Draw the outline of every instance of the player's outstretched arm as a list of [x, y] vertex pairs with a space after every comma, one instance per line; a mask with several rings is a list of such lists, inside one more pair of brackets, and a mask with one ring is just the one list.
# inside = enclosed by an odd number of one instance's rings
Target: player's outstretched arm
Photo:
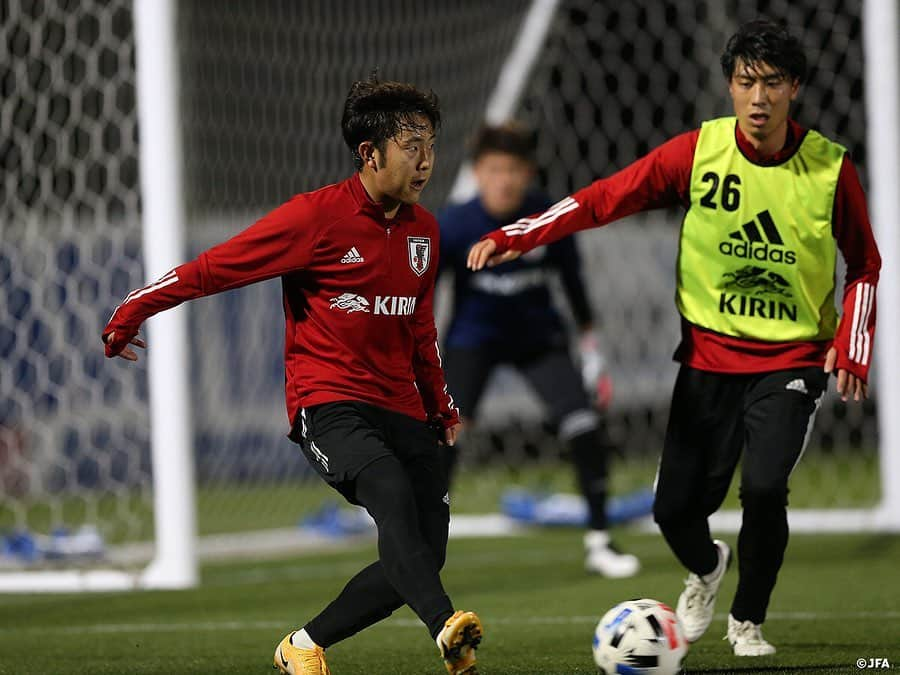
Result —
[[521, 251], [511, 249], [499, 254], [495, 254], [497, 246], [495, 242], [491, 239], [485, 239], [473, 245], [468, 253], [467, 266], [470, 270], [475, 271], [482, 270], [485, 266], [491, 267], [514, 260], [521, 255]]
[[271, 212], [234, 237], [200, 254], [195, 260], [182, 264], [144, 287], [131, 292], [116, 309], [102, 333], [106, 356], [110, 358], [118, 356], [134, 362], [138, 354], [128, 345], [146, 346], [137, 334], [144, 321], [157, 313], [170, 309], [185, 301], [273, 278], [304, 267], [310, 260], [318, 231], [312, 224], [315, 214], [304, 195], [300, 195]]
[[101, 333], [106, 358], [120, 357], [130, 361], [138, 361], [138, 355], [129, 345], [145, 348], [146, 344], [138, 335], [143, 322], [153, 315], [171, 308], [186, 300], [201, 296], [203, 292], [198, 261], [191, 261], [171, 270], [158, 279], [141, 288], [131, 291], [115, 310]]
[[696, 130], [679, 135], [654, 149], [650, 153], [609, 177], [596, 180], [586, 187], [559, 201], [541, 213], [524, 218], [490, 233], [471, 248], [467, 260], [469, 270], [476, 271], [512, 260], [539, 246], [550, 244], [579, 231], [600, 226], [642, 211], [687, 204], [694, 151], [700, 130]]

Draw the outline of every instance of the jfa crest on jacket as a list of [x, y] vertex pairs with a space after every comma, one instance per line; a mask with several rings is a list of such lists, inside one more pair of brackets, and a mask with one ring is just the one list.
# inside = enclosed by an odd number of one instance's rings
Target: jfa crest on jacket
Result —
[[165, 283], [157, 282], [131, 294], [114, 314], [104, 334], [116, 330], [116, 336], [134, 335], [145, 318], [184, 301], [275, 277], [282, 278], [285, 319], [286, 410], [292, 423], [301, 408], [333, 401], [360, 400], [421, 419], [438, 418], [446, 427], [456, 423], [459, 417], [444, 384], [433, 316], [433, 294], [436, 266], [433, 243], [438, 241], [438, 226], [433, 216], [420, 206], [402, 205], [394, 219], [385, 219], [381, 206], [371, 201], [356, 174], [346, 181], [294, 197], [241, 233], [170, 272]]
[[428, 269], [431, 258], [431, 240], [427, 237], [413, 237], [407, 237], [410, 266], [418, 276], [423, 276]]

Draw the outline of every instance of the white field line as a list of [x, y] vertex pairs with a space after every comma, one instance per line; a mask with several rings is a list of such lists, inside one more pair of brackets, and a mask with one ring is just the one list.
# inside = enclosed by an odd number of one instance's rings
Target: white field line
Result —
[[[53, 627], [52, 634], [110, 634], [155, 632], [160, 633], [196, 631], [243, 631], [257, 629], [283, 630], [291, 621], [268, 620], [264, 621], [226, 621], [104, 624]], [[767, 615], [767, 621], [841, 621], [865, 619], [900, 619], [900, 611], [820, 612], [801, 612], [772, 612]], [[593, 625], [599, 620], [599, 616], [576, 615], [568, 616], [496, 616], [486, 615], [483, 622], [488, 625]], [[376, 624], [371, 628], [422, 628], [421, 621], [409, 618], [394, 618]], [[43, 633], [47, 632], [48, 627], [31, 627], [25, 628], [7, 627], [0, 629], [0, 635]], [[724, 621], [727, 614], [715, 614], [715, 619]]]

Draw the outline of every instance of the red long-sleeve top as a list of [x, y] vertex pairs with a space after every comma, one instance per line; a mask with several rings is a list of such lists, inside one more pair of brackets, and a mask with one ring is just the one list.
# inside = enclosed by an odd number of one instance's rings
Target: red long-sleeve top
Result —
[[[853, 162], [845, 155], [840, 171], [833, 209], [833, 235], [846, 263], [842, 318], [833, 341], [768, 342], [732, 337], [701, 328], [682, 319], [682, 340], [675, 353], [675, 359], [698, 370], [726, 373], [753, 373], [808, 366], [822, 366], [828, 349], [833, 345], [837, 348], [837, 368], [846, 370], [866, 382], [871, 361], [876, 316], [875, 295], [881, 263], [869, 218], [864, 194]], [[596, 227], [641, 211], [680, 205], [686, 209], [690, 206], [690, 177], [699, 133], [697, 129], [672, 138], [629, 166], [607, 178], [598, 180], [538, 216], [527, 219], [528, 228], [512, 226], [487, 234], [497, 245], [496, 253], [513, 250], [527, 251], [587, 228]], [[785, 147], [773, 156], [760, 156], [736, 125], [735, 139], [744, 155], [751, 161], [760, 165], [779, 163], [791, 155], [804, 137], [805, 129], [790, 119]]]
[[419, 419], [438, 420], [447, 428], [458, 422], [458, 413], [445, 385], [433, 315], [433, 290], [438, 264], [439, 230], [435, 217], [418, 205], [402, 205], [394, 218], [387, 220], [381, 207], [370, 199], [357, 174], [345, 181], [294, 197], [231, 239], [212, 248], [141, 289], [131, 292], [116, 310], [103, 332], [104, 339], [115, 330], [115, 340], [106, 347], [108, 357], [120, 352], [148, 317], [188, 300], [281, 276], [285, 319], [285, 381], [287, 414], [292, 423], [301, 408], [341, 400], [363, 401]]

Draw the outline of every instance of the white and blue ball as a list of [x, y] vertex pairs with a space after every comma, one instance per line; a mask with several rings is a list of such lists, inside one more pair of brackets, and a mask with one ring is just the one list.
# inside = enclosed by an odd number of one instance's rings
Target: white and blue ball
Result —
[[681, 672], [683, 660], [688, 650], [688, 644], [681, 625], [674, 611], [664, 603], [651, 599], [640, 599], [623, 602], [610, 609], [602, 618], [596, 628], [593, 641], [593, 657], [601, 673], [607, 675], [674, 675]]

